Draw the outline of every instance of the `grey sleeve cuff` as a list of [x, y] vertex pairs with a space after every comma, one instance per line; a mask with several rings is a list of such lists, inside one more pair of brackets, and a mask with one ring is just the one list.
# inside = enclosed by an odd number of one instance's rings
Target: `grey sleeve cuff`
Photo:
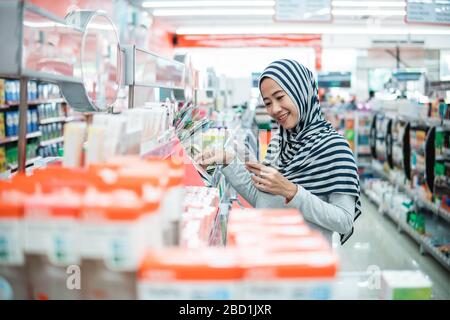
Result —
[[286, 207], [290, 208], [294, 208], [299, 209], [303, 200], [302, 198], [304, 194], [305, 189], [302, 186], [298, 185], [297, 186], [297, 191], [294, 197], [292, 198], [290, 202], [286, 203]]
[[235, 156], [233, 160], [227, 165], [223, 167], [222, 167], [221, 171], [225, 176], [227, 178], [233, 175], [237, 172], [238, 168], [238, 162], [239, 160], [237, 156]]

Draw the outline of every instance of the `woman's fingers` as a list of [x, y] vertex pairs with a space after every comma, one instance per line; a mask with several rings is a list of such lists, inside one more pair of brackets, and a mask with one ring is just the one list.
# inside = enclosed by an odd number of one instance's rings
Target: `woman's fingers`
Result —
[[260, 184], [256, 184], [258, 183], [254, 184], [257, 189], [264, 192], [270, 193], [270, 191], [269, 191], [267, 186]]
[[247, 170], [251, 172], [256, 175], [259, 175], [261, 172], [261, 170], [250, 167], [247, 167]]
[[268, 185], [269, 183], [269, 181], [268, 181], [263, 178], [259, 176], [256, 175], [251, 177], [254, 183], [257, 184]]
[[250, 168], [258, 170], [262, 170], [267, 167], [261, 164], [256, 162], [247, 162], [246, 165], [246, 167], [250, 169]]

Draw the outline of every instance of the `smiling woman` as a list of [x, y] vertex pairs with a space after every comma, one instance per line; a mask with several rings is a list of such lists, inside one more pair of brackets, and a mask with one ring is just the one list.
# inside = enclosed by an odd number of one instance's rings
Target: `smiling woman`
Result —
[[359, 182], [356, 164], [351, 150], [346, 140], [334, 130], [330, 124], [322, 117], [317, 92], [317, 85], [311, 71], [294, 60], [279, 60], [270, 64], [262, 73], [259, 83], [260, 91], [269, 115], [279, 123], [279, 131], [275, 133], [269, 145], [266, 158], [263, 163], [248, 163], [244, 166], [240, 159], [231, 152], [220, 150], [207, 151], [197, 159], [204, 165], [223, 163], [222, 172], [233, 187], [253, 206], [259, 208], [296, 208], [301, 211], [306, 221], [314, 228], [322, 232], [331, 241], [332, 232], [338, 232], [341, 236], [341, 243], [345, 242], [353, 232], [353, 221], [360, 215]]
[[263, 94], [263, 100], [265, 105], [267, 109], [268, 114], [278, 122], [282, 126], [286, 129], [293, 129], [299, 120], [299, 112], [297, 108], [292, 100], [280, 86], [275, 81], [270, 78], [264, 78], [261, 82], [261, 91]]

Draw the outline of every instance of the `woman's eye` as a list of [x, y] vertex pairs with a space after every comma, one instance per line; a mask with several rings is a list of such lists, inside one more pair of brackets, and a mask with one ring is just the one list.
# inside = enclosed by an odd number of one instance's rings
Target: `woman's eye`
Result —
[[266, 103], [265, 105], [266, 107], [270, 107], [271, 105], [271, 103]]
[[278, 96], [280, 97], [276, 97], [276, 98], [278, 101], [284, 98], [284, 96]]

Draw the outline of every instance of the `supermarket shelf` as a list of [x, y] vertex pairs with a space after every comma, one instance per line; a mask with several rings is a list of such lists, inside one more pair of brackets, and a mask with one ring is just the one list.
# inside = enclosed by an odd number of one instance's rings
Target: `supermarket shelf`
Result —
[[[26, 167], [33, 165], [35, 161], [39, 160], [40, 159], [42, 158], [39, 156], [34, 158], [33, 158], [26, 161]], [[16, 171], [18, 169], [18, 165], [16, 164], [9, 164], [9, 169], [10, 167], [11, 171]]]
[[375, 167], [373, 167], [374, 172], [381, 176], [386, 180], [387, 180], [392, 184], [398, 187], [400, 191], [406, 193], [409, 197], [413, 199], [416, 204], [420, 207], [425, 208], [440, 216], [445, 220], [450, 223], [450, 212], [444, 208], [441, 207], [435, 204], [430, 201], [419, 196], [409, 187], [403, 184], [397, 182], [393, 179], [385, 172]]
[[40, 142], [40, 146], [46, 146], [54, 144], [61, 142], [65, 141], [64, 140], [64, 137], [59, 137], [57, 138], [51, 139], [43, 141]]
[[83, 116], [82, 115], [80, 116], [69, 116], [65, 118], [65, 122], [78, 121], [83, 121], [85, 120]]
[[[65, 103], [65, 99], [63, 98], [51, 98], [47, 99], [44, 99], [28, 101], [27, 104], [30, 105], [34, 105], [50, 103]], [[10, 102], [0, 105], [0, 109], [6, 109], [11, 108], [9, 107], [19, 106], [20, 103], [18, 101], [16, 102]]]
[[[18, 136], [11, 136], [13, 137], [8, 137], [0, 139], [0, 145], [12, 142], [18, 141]], [[41, 136], [41, 132], [39, 131], [35, 132], [32, 133], [28, 134], [27, 134], [26, 138], [29, 139], [39, 137]]]
[[430, 254], [450, 271], [450, 258], [445, 257], [442, 253], [433, 246], [429, 238], [423, 236], [422, 240], [423, 248]]
[[53, 118], [49, 118], [41, 120], [41, 121], [38, 123], [42, 125], [47, 124], [58, 122], [62, 122], [66, 121], [66, 117], [51, 117]]
[[[399, 219], [392, 210], [388, 209], [382, 211], [387, 214], [387, 216], [397, 224], [400, 230], [404, 231], [409, 236], [419, 244], [421, 249], [427, 252], [440, 263], [448, 270], [450, 271], [450, 258], [445, 257], [442, 253], [433, 246], [429, 238], [420, 234], [404, 221]], [[364, 190], [364, 192], [372, 202], [379, 206], [380, 204], [378, 199], [374, 198], [374, 193], [370, 190]]]

